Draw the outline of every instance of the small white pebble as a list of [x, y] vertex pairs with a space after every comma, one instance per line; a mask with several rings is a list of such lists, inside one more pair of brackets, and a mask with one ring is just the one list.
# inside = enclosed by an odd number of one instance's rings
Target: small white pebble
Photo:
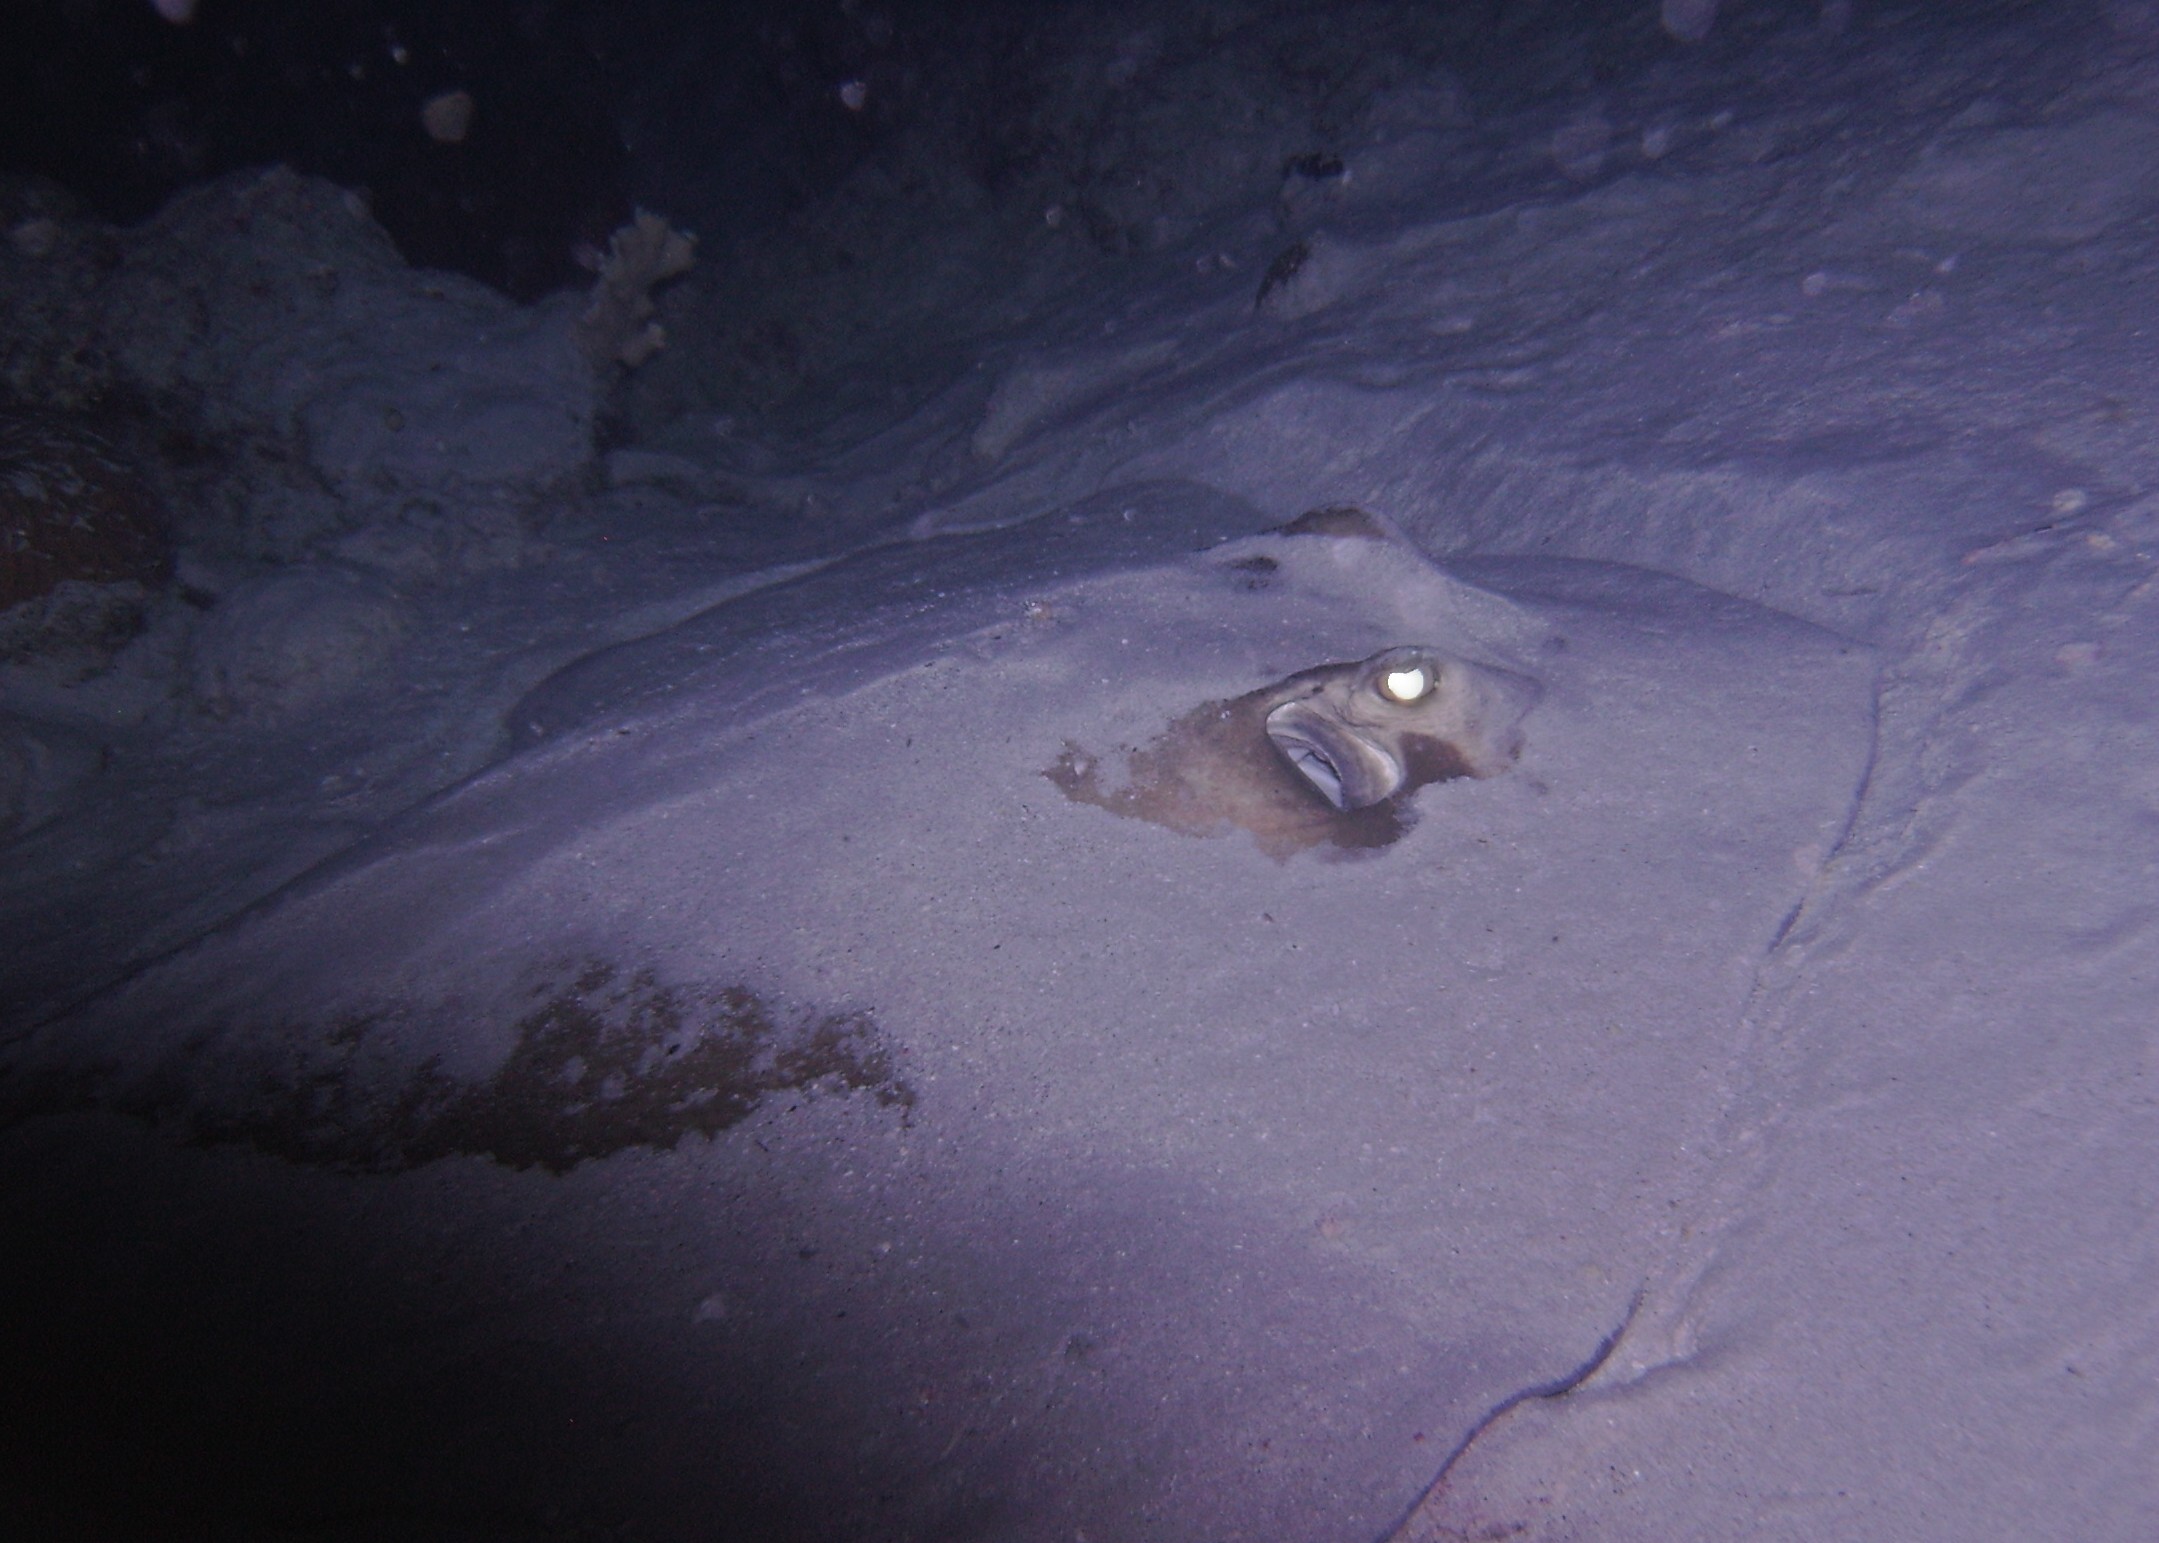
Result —
[[427, 101], [421, 109], [421, 121], [428, 136], [440, 144], [462, 143], [470, 131], [476, 112], [475, 99], [465, 90], [453, 90], [438, 94]]

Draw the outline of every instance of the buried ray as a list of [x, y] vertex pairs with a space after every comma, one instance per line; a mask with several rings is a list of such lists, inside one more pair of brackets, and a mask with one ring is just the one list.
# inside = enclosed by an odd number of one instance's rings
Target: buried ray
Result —
[[[11, 1256], [80, 1259], [23, 1309], [63, 1359], [167, 1342], [244, 1300], [277, 1346], [309, 1344], [308, 1296], [261, 1285], [325, 1274], [320, 1217], [346, 1217], [352, 1282], [300, 1407], [351, 1413], [368, 1514], [413, 1514], [429, 1474], [466, 1514], [559, 1514], [590, 1534], [703, 1539], [717, 1517], [755, 1517], [761, 1536], [1371, 1542], [1427, 1488], [1443, 1456], [1503, 1400], [1563, 1376], [1623, 1317], [1715, 1147], [1722, 1067], [1762, 957], [1845, 824], [1871, 741], [1873, 662], [1847, 640], [1670, 578], [1580, 563], [1436, 566], [1373, 519], [1335, 512], [1271, 534], [1257, 511], [1189, 486], [1124, 487], [1026, 526], [889, 547], [768, 585], [560, 672], [510, 714], [500, 763], [208, 940], [0, 1050], [0, 1106], [18, 1096], [0, 1179], [41, 1200]], [[207, 1353], [141, 1397], [200, 1414], [205, 1444], [244, 1454], [249, 1363]], [[1271, 861], [1361, 820], [1395, 844], [1376, 862]], [[1044, 784], [1063, 744], [1135, 747], [1119, 784], [1074, 758], [1065, 779], [1125, 820]], [[154, 1304], [55, 1321], [115, 1280], [167, 1280]], [[1147, 822], [1256, 838], [1184, 841]], [[0, 1418], [34, 1411], [0, 1378]], [[550, 964], [612, 962], [564, 984]]]
[[1395, 647], [1364, 661], [1315, 667], [1231, 700], [1206, 702], [1179, 717], [1156, 740], [1129, 753], [1120, 783], [1106, 787], [1101, 760], [1070, 741], [1046, 775], [1068, 798], [1191, 835], [1214, 835], [1231, 826], [1248, 831], [1267, 855], [1280, 859], [1324, 843], [1351, 852], [1387, 846], [1407, 832], [1415, 817], [1409, 799], [1420, 788], [1455, 777], [1492, 777], [1513, 764], [1521, 748], [1520, 721], [1538, 690], [1527, 678], [1415, 647]]

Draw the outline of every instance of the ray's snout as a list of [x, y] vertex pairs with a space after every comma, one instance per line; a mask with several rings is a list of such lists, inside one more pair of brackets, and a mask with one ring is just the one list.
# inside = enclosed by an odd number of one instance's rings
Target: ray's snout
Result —
[[1280, 702], [1264, 715], [1266, 736], [1294, 772], [1337, 811], [1367, 808], [1431, 782], [1462, 775], [1488, 776], [1512, 762], [1519, 749], [1519, 722], [1535, 698], [1533, 682], [1414, 647], [1397, 647], [1358, 663], [1326, 666], [1290, 677], [1275, 690]]
[[1346, 724], [1340, 715], [1310, 700], [1299, 700], [1277, 707], [1266, 719], [1266, 734], [1291, 767], [1338, 810], [1353, 810], [1381, 802], [1399, 790], [1405, 778], [1400, 762], [1377, 742]]

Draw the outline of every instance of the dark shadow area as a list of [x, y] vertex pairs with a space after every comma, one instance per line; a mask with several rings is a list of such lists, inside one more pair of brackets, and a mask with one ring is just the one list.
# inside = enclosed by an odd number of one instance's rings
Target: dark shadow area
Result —
[[[1328, 1322], [1313, 1324], [1199, 1197], [1096, 1190], [1078, 1173], [1029, 1195], [981, 1172], [970, 1194], [925, 1171], [857, 1182], [874, 1148], [835, 1146], [830, 1129], [788, 1114], [726, 1137], [733, 1153], [715, 1166], [622, 1157], [563, 1178], [454, 1160], [400, 1176], [334, 1175], [236, 1151], [194, 1152], [106, 1115], [45, 1120], [0, 1133], [0, 1519], [18, 1518], [10, 1538], [149, 1540], [447, 1539], [459, 1543], [634, 1539], [656, 1543], [1045, 1536], [1137, 1516], [1165, 1469], [1190, 1470], [1187, 1511], [1250, 1516], [1255, 1490], [1287, 1488], [1306, 1527], [1321, 1504], [1352, 1533], [1409, 1493], [1379, 1478], [1429, 1447], [1435, 1459], [1535, 1350], [1424, 1345], [1342, 1274]], [[1321, 1458], [1295, 1410], [1253, 1402], [1287, 1367], [1306, 1367], [1313, 1399], [1384, 1431], [1377, 1454]], [[909, 1220], [893, 1254], [870, 1246], [897, 1205]], [[1340, 1493], [1323, 1476], [1343, 1463], [1376, 1470]], [[1405, 1356], [1425, 1370], [1408, 1408], [1397, 1385]], [[1204, 1301], [1198, 1316], [1164, 1322], [1162, 1302]], [[1319, 1290], [1334, 1271], [1290, 1268]]]
[[[411, 263], [463, 271], [524, 300], [584, 279], [574, 257], [579, 242], [599, 241], [628, 214], [627, 158], [614, 122], [615, 82], [605, 65], [605, 37], [582, 7], [507, 6], [480, 1], [348, 0], [298, 7], [267, 0], [210, 0], [183, 26], [164, 22], [146, 0], [22, 0], [0, 26], [0, 167], [59, 180], [106, 218], [129, 223], [147, 216], [179, 189], [236, 168], [282, 162], [363, 190]], [[429, 103], [462, 91], [472, 100], [468, 122], [425, 113]]]
[[[774, 1375], [822, 1356], [836, 1362], [811, 1379], [877, 1384], [874, 1368], [847, 1364], [863, 1347], [811, 1342], [795, 1324], [713, 1366], [693, 1399], [681, 1368], [614, 1322], [580, 1336], [540, 1327], [572, 1298], [579, 1314], [605, 1318], [607, 1297], [567, 1253], [548, 1250], [558, 1278], [533, 1284], [494, 1278], [442, 1238], [430, 1244], [385, 1217], [371, 1223], [360, 1191], [275, 1194], [259, 1165], [187, 1159], [158, 1141], [82, 1120], [8, 1136], [0, 1260], [0, 1509], [51, 1529], [9, 1531], [10, 1538], [193, 1539], [413, 1538], [535, 1540], [698, 1535], [647, 1529], [647, 1512], [703, 1511], [713, 1539], [793, 1540], [845, 1536], [815, 1521], [817, 1498], [838, 1482], [839, 1445], [805, 1429], [804, 1389]], [[500, 1244], [505, 1271], [535, 1264], [531, 1251]], [[659, 1497], [644, 1494], [656, 1464], [666, 1476]]]

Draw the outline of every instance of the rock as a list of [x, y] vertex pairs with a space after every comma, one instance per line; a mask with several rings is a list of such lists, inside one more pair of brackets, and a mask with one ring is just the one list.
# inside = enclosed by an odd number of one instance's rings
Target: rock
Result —
[[[567, 295], [526, 308], [466, 277], [408, 268], [359, 198], [322, 181], [275, 169], [226, 177], [180, 194], [146, 226], [127, 234], [123, 267], [96, 296], [97, 341], [126, 380], [151, 399], [188, 402], [214, 440], [289, 447], [336, 506], [330, 520], [350, 528], [396, 513], [416, 498], [528, 503], [580, 473], [589, 459], [598, 387], [572, 333], [578, 299]], [[251, 555], [290, 559], [324, 533], [300, 510], [285, 521], [295, 539], [259, 542]]]
[[0, 717], [0, 841], [13, 840], [49, 822], [70, 805], [76, 792], [102, 769], [105, 752], [94, 742], [80, 733], [54, 724], [8, 715]]
[[65, 582], [157, 584], [169, 573], [171, 557], [165, 513], [155, 496], [123, 454], [74, 415], [0, 409], [0, 609], [40, 599]]
[[220, 601], [195, 638], [190, 661], [192, 690], [202, 707], [215, 716], [269, 721], [312, 710], [351, 692], [393, 657], [410, 627], [409, 609], [387, 585], [341, 564], [311, 564], [264, 576], [239, 586]]

